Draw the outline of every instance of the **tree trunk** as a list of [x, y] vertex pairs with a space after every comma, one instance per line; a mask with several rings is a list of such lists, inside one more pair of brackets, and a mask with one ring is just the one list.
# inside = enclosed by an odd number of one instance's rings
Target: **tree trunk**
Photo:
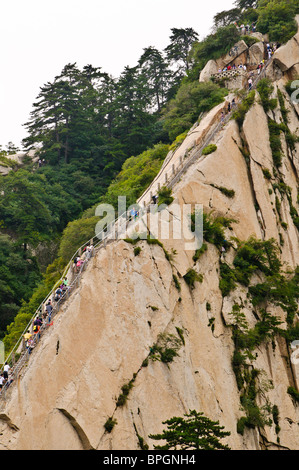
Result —
[[65, 148], [65, 163], [67, 164], [68, 162], [68, 158], [69, 144], [68, 129], [69, 131], [69, 122], [67, 117], [66, 119], [66, 125], [67, 131], [66, 135]]

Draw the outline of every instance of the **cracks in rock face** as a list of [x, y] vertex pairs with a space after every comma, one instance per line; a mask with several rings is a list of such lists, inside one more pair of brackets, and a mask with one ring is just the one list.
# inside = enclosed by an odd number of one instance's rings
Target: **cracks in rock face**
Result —
[[[262, 164], [253, 158], [253, 157], [250, 153], [250, 159], [255, 162], [255, 163], [261, 167], [261, 169], [263, 168]], [[260, 150], [262, 153], [262, 149], [256, 145], [256, 148]]]
[[212, 189], [211, 195], [209, 201], [209, 206], [212, 210], [213, 208], [213, 201], [212, 203], [213, 199], [213, 194], [215, 190], [216, 189]]
[[[159, 278], [160, 279], [164, 289], [166, 290], [166, 287], [164, 283], [163, 278], [161, 274], [155, 258], [153, 254], [151, 249], [151, 256], [156, 269], [158, 274]], [[156, 291], [164, 306], [166, 309], [166, 306], [164, 300], [161, 295], [157, 288], [155, 281], [154, 284], [153, 282]]]
[[[136, 436], [138, 440], [138, 444], [141, 450], [148, 450], [148, 446], [141, 435], [138, 432], [137, 427], [134, 421], [134, 419], [133, 412], [131, 411], [133, 426]], [[140, 410], [138, 407], [138, 414], [140, 414]]]
[[8, 427], [14, 431], [19, 431], [19, 429], [11, 420], [6, 414], [2, 413], [0, 415], [0, 420], [4, 421], [8, 426]]
[[206, 178], [204, 173], [199, 169], [197, 167], [197, 171], [201, 174], [202, 174], [203, 177]]
[[[266, 233], [266, 227], [262, 212], [260, 206], [258, 202], [251, 172], [249, 163], [248, 162], [246, 166], [247, 168], [248, 179], [251, 190], [252, 195], [256, 209], [257, 220], [258, 220], [262, 234], [263, 239], [265, 239]], [[246, 141], [245, 136], [241, 137], [241, 134], [240, 136], [243, 147], [246, 145], [248, 149], [248, 145]], [[233, 137], [233, 140], [238, 147], [241, 153], [243, 153], [236, 140]], [[251, 155], [249, 155], [249, 158], [256, 163], [258, 163], [253, 159]]]
[[290, 448], [279, 444], [280, 443], [269, 441], [266, 436], [262, 433], [260, 428], [258, 428], [259, 439], [259, 443], [262, 450], [267, 450], [271, 447], [274, 451], [274, 448], [278, 450], [291, 450]]
[[71, 425], [75, 431], [82, 445], [84, 451], [85, 450], [94, 450], [94, 449], [91, 445], [89, 440], [86, 434], [75, 418], [69, 413], [64, 409], [60, 408], [56, 409], [64, 415], [68, 420]]
[[294, 163], [294, 157], [292, 151], [287, 146], [287, 156], [294, 175], [298, 181], [299, 175], [297, 171], [296, 167]]

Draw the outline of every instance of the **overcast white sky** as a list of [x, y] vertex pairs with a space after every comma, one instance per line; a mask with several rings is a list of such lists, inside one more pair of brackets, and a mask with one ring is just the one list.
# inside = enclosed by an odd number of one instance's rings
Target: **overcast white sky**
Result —
[[120, 75], [126, 65], [135, 66], [145, 47], [153, 46], [162, 51], [169, 43], [171, 28], [193, 28], [202, 39], [211, 32], [214, 14], [234, 7], [234, 0], [74, 0], [2, 0], [0, 8], [1, 25], [0, 30], [0, 107], [0, 144], [5, 148], [9, 140], [21, 147], [21, 141], [26, 135], [26, 131], [22, 125], [28, 120], [32, 105], [38, 95], [40, 87], [58, 75], [66, 64], [76, 62], [79, 67], [90, 64], [116, 77]]

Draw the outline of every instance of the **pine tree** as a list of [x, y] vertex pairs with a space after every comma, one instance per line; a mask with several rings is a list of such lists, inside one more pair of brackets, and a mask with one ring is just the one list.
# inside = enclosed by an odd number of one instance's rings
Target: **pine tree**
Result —
[[166, 450], [189, 450], [193, 449], [198, 450], [230, 450], [228, 446], [221, 443], [220, 440], [225, 437], [230, 435], [230, 432], [223, 431], [224, 427], [220, 426], [218, 421], [213, 421], [203, 415], [203, 413], [199, 413], [194, 410], [190, 410], [188, 414], [183, 415], [187, 418], [178, 417], [174, 417], [162, 423], [167, 425], [167, 430], [163, 430], [162, 434], [149, 435], [150, 438], [156, 440], [166, 440], [166, 444], [162, 446], [154, 446], [155, 449]]
[[162, 54], [154, 47], [149, 47], [144, 49], [144, 51], [139, 61], [139, 65], [141, 69], [141, 72], [144, 76], [146, 80], [148, 89], [148, 97], [151, 104], [151, 108], [160, 112], [166, 100], [168, 90], [170, 87], [171, 72], [167, 63]]
[[153, 133], [153, 129], [156, 119], [153, 115], [148, 112], [148, 108], [150, 105], [150, 100], [147, 91], [147, 84], [145, 76], [141, 74], [138, 66], [132, 67], [126, 66], [117, 83], [117, 94], [115, 102], [117, 113], [115, 117], [115, 137], [122, 143], [124, 152], [129, 156], [139, 154], [147, 147], [152, 145]]
[[37, 101], [33, 104], [33, 110], [30, 114], [31, 120], [25, 123], [29, 136], [23, 140], [23, 145], [28, 148], [42, 144], [43, 151], [47, 151], [49, 159], [57, 164], [60, 160], [62, 155], [62, 148], [66, 148], [65, 158], [67, 159], [68, 146], [66, 144], [68, 135], [69, 107], [67, 104], [67, 94], [70, 88], [65, 81], [56, 80], [52, 83], [49, 82], [40, 88], [40, 92], [37, 97]]
[[233, 9], [222, 11], [218, 13], [214, 16], [214, 23], [216, 30], [220, 27], [224, 27], [229, 25], [235, 22], [239, 21], [241, 14], [241, 8], [233, 8]]
[[177, 64], [178, 68], [177, 73], [181, 77], [189, 71], [190, 65], [190, 59], [189, 54], [191, 47], [194, 42], [198, 40], [198, 33], [192, 28], [171, 28], [172, 33], [170, 37], [171, 42], [165, 49], [166, 56], [169, 61]]
[[35, 248], [43, 239], [49, 238], [53, 232], [53, 219], [49, 208], [45, 203], [45, 199], [43, 195], [45, 191], [42, 184], [36, 181], [30, 181], [29, 174], [23, 170], [19, 170], [16, 172], [10, 172], [7, 176], [0, 179], [0, 190], [1, 194], [0, 201], [0, 219], [5, 228], [12, 234], [17, 237], [19, 245], [23, 245], [25, 253], [29, 244]]

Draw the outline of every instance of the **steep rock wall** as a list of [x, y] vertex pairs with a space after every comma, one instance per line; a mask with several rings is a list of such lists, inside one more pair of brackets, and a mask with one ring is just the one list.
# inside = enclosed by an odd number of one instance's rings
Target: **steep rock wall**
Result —
[[[185, 239], [162, 240], [166, 252], [177, 251], [168, 261], [162, 246], [139, 242], [141, 253], [135, 257], [133, 245], [121, 240], [99, 250], [87, 267], [79, 287], [57, 315], [54, 322], [33, 352], [27, 369], [11, 389], [9, 398], [2, 406], [0, 418], [1, 449], [140, 449], [140, 436], [151, 450], [154, 442], [147, 436], [163, 431], [162, 421], [174, 416], [180, 416], [192, 409], [202, 412], [212, 420], [217, 420], [232, 434], [225, 440], [232, 449], [299, 449], [298, 431], [299, 411], [286, 389], [290, 386], [298, 387], [299, 366], [290, 362], [290, 351], [285, 340], [279, 336], [260, 345], [253, 361], [254, 367], [262, 372], [262, 379], [273, 385], [264, 392], [268, 402], [279, 408], [279, 440], [273, 423], [264, 427], [246, 428], [243, 435], [237, 432], [237, 422], [244, 414], [240, 402], [240, 394], [232, 365], [233, 345], [230, 313], [235, 303], [242, 299], [247, 322], [250, 326], [256, 323], [256, 313], [248, 299], [248, 289], [240, 285], [224, 298], [219, 287], [219, 277], [221, 252], [211, 243], [197, 262], [192, 259], [194, 252], [186, 250]], [[255, 102], [248, 112], [241, 131], [233, 120], [213, 139], [218, 150], [193, 164], [173, 189], [174, 204], [202, 204], [205, 211], [236, 219], [226, 231], [226, 236], [246, 240], [252, 235], [262, 240], [277, 239], [284, 268], [294, 269], [298, 263], [299, 255], [298, 231], [290, 214], [290, 200], [273, 187], [280, 177], [275, 176], [266, 115], [257, 96]], [[298, 142], [291, 152], [281, 134], [284, 155], [279, 175], [290, 189], [293, 206], [298, 210]], [[171, 363], [165, 363], [150, 354], [152, 346], [163, 339], [177, 343], [178, 354]], [[275, 82], [274, 96], [281, 88], [289, 114], [289, 128], [294, 134], [298, 128], [298, 113], [284, 90], [285, 78]], [[192, 289], [182, 277], [192, 268], [204, 276]], [[127, 401], [121, 407], [116, 404], [123, 386], [131, 381], [132, 385]], [[273, 306], [271, 312], [285, 322], [285, 314], [279, 306]], [[117, 421], [111, 433], [107, 432], [104, 426], [109, 417]], [[234, 197], [229, 198], [220, 191], [221, 186], [234, 191]], [[224, 255], [227, 263], [232, 263], [234, 252], [233, 247]], [[270, 115], [279, 123], [281, 114], [278, 106]], [[172, 205], [168, 209], [170, 226], [174, 217]], [[263, 169], [271, 170], [271, 180], [264, 177]], [[180, 281], [180, 292], [175, 285], [173, 275]], [[278, 215], [275, 198], [279, 198], [281, 205]], [[281, 221], [287, 223], [287, 230], [282, 228]], [[209, 118], [213, 123], [214, 109]], [[260, 396], [261, 406], [265, 403]]]

